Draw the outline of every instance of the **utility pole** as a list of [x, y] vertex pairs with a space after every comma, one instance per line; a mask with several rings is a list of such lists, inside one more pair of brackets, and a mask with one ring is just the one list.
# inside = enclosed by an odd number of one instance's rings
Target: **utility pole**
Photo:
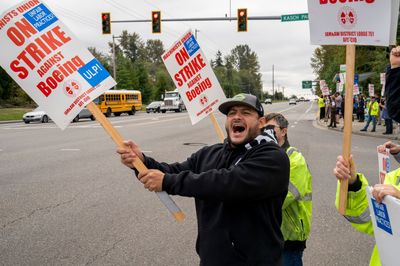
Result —
[[231, 18], [232, 17], [231, 14], [231, 0], [229, 0], [229, 17]]
[[[113, 34], [112, 38], [113, 42], [112, 47], [112, 57], [113, 73], [113, 77], [115, 81], [117, 81], [116, 72], [116, 66], [115, 45], [115, 39], [119, 39], [122, 37], [120, 36], [114, 36]], [[117, 86], [118, 85], [115, 85], [115, 89]]]
[[274, 99], [274, 63], [272, 66], [272, 99]]
[[115, 39], [113, 34], [112, 38], [113, 42], [112, 48], [112, 52], [113, 58], [112, 56], [113, 72], [113, 77], [115, 81], [116, 79], [116, 70], [115, 55]]
[[201, 31], [196, 29], [195, 30], [195, 38], [197, 41], [197, 33]]

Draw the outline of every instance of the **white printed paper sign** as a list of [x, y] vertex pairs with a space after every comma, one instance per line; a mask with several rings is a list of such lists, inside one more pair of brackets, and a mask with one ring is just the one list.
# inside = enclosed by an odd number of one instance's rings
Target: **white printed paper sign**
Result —
[[380, 205], [372, 196], [371, 187], [366, 187], [367, 192], [371, 217], [374, 230], [374, 235], [378, 249], [381, 264], [390, 266], [398, 265], [399, 262], [398, 257], [398, 248], [400, 245], [400, 201], [392, 196], [385, 196], [383, 201]]
[[326, 96], [330, 94], [329, 92], [329, 88], [325, 80], [320, 80], [320, 88], [323, 95]]
[[216, 110], [220, 103], [226, 98], [222, 89], [208, 61], [205, 57], [191, 31], [188, 31], [163, 54], [162, 57], [167, 69], [173, 80], [179, 92], [188, 111], [192, 124], [195, 124], [212, 112]]
[[375, 96], [374, 88], [374, 84], [368, 84], [369, 97], [371, 97]]
[[2, 14], [0, 18], [0, 40], [1, 46], [0, 65], [42, 109], [47, 112], [60, 129], [65, 129], [73, 118], [79, 113], [82, 108], [106, 90], [114, 86], [115, 82], [106, 70], [44, 3], [39, 0], [27, 0], [16, 5]]
[[353, 89], [353, 95], [357, 95], [360, 94], [359, 88], [358, 84], [354, 84]]
[[390, 44], [395, 44], [395, 39], [398, 21], [397, 20], [399, 8], [399, 0], [366, 0], [362, 1], [342, 0], [308, 0], [309, 19], [311, 43], [319, 45], [344, 45], [348, 44], [363, 45], [386, 46]]
[[389, 149], [385, 149], [385, 151], [384, 152], [380, 152], [377, 150], [378, 157], [379, 179], [379, 183], [382, 184], [384, 183], [385, 178], [386, 174], [390, 171], [390, 162]]

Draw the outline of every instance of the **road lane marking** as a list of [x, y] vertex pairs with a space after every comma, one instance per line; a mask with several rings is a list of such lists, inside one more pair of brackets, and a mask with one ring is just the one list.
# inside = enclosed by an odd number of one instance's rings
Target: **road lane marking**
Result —
[[[294, 123], [294, 124], [298, 124], [298, 120], [299, 122], [311, 109], [314, 103], [313, 101], [310, 106], [305, 112], [306, 113], [301, 114], [298, 118]], [[296, 126], [291, 126], [294, 127]]]
[[298, 107], [296, 105], [294, 106], [292, 106], [286, 109], [280, 111], [280, 113], [282, 113], [290, 110], [296, 108], [294, 107]]
[[35, 127], [37, 126], [33, 127], [26, 126], [24, 127], [4, 127], [4, 129], [9, 130], [21, 129], [24, 130], [29, 129], [27, 130], [34, 129], [54, 129], [59, 127], [54, 126], [44, 127], [46, 126], [41, 126]]
[[68, 148], [63, 148], [65, 149], [61, 149], [61, 151], [80, 151], [80, 149]]
[[[154, 120], [150, 118], [150, 122], [148, 118], [143, 118], [132, 120], [114, 121], [110, 121], [112, 125], [116, 128], [122, 128], [125, 126], [115, 124], [130, 123], [138, 121], [142, 121], [144, 122], [138, 123], [133, 124], [136, 126], [144, 125], [148, 125], [163, 122], [168, 122], [181, 119], [188, 119], [188, 117], [185, 112], [184, 114], [180, 115], [177, 117], [168, 118], [168, 116], [162, 116], [163, 120]], [[55, 126], [33, 126], [35, 127], [25, 125], [21, 125], [21, 127], [16, 126], [10, 127], [4, 127], [4, 129], [9, 130], [21, 129], [25, 130], [30, 129], [55, 129], [59, 127]], [[85, 125], [81, 125], [71, 126], [67, 127], [67, 129], [71, 129], [94, 128], [98, 128], [102, 127], [101, 125], [97, 123], [98, 124]], [[147, 121], [143, 121], [144, 120], [148, 120]]]
[[312, 108], [314, 103], [313, 101], [308, 109], [307, 109], [305, 113], [308, 113]]

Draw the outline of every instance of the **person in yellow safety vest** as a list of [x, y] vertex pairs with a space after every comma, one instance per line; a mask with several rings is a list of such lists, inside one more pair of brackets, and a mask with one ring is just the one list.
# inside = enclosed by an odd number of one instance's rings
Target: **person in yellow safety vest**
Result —
[[379, 113], [379, 104], [376, 100], [376, 96], [372, 96], [370, 101], [367, 106], [368, 114], [368, 119], [363, 129], [359, 130], [362, 131], [367, 131], [369, 125], [372, 120], [373, 126], [371, 132], [375, 132], [376, 128], [377, 121], [377, 117]]
[[[366, 192], [366, 188], [369, 184], [368, 181], [362, 173], [356, 173], [352, 157], [350, 157], [350, 165], [346, 162], [342, 156], [338, 156], [336, 166], [333, 171], [338, 180], [349, 180], [346, 210], [344, 216], [351, 224], [355, 228], [359, 231], [373, 236], [374, 230], [370, 215], [368, 204], [368, 200]], [[397, 169], [386, 174], [384, 184], [377, 184], [373, 187], [372, 194], [376, 201], [380, 203], [386, 195], [390, 195], [400, 199], [400, 168]], [[400, 146], [392, 143], [389, 141], [382, 145], [378, 146], [378, 150], [381, 151], [387, 148], [397, 161], [400, 162]], [[381, 266], [381, 264], [377, 246], [375, 245], [370, 258], [370, 266]], [[339, 196], [340, 186], [338, 181], [335, 206], [338, 208], [339, 202]]]
[[320, 96], [318, 99], [318, 105], [320, 112], [319, 119], [321, 120], [325, 118], [325, 102], [324, 97], [325, 96], [321, 95]]
[[290, 161], [290, 176], [288, 192], [282, 207], [282, 221], [281, 230], [285, 241], [284, 245], [283, 262], [283, 266], [301, 266], [303, 253], [306, 246], [306, 241], [309, 236], [311, 227], [312, 207], [312, 177], [304, 157], [296, 148], [290, 146], [287, 135], [288, 127], [288, 121], [282, 114], [276, 113], [270, 113], [265, 116], [266, 128], [273, 126], [278, 143], [281, 147], [285, 149]]

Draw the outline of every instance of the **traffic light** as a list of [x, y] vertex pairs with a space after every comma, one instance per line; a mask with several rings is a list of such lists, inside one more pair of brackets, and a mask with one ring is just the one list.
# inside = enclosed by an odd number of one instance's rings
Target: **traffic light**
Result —
[[101, 14], [102, 26], [102, 33], [105, 34], [111, 34], [111, 26], [110, 13], [103, 13]]
[[248, 21], [247, 13], [247, 9], [245, 8], [241, 8], [243, 9], [238, 9], [237, 15], [238, 25], [238, 32], [247, 32], [247, 19]]
[[161, 33], [161, 12], [159, 11], [152, 11], [152, 33]]

